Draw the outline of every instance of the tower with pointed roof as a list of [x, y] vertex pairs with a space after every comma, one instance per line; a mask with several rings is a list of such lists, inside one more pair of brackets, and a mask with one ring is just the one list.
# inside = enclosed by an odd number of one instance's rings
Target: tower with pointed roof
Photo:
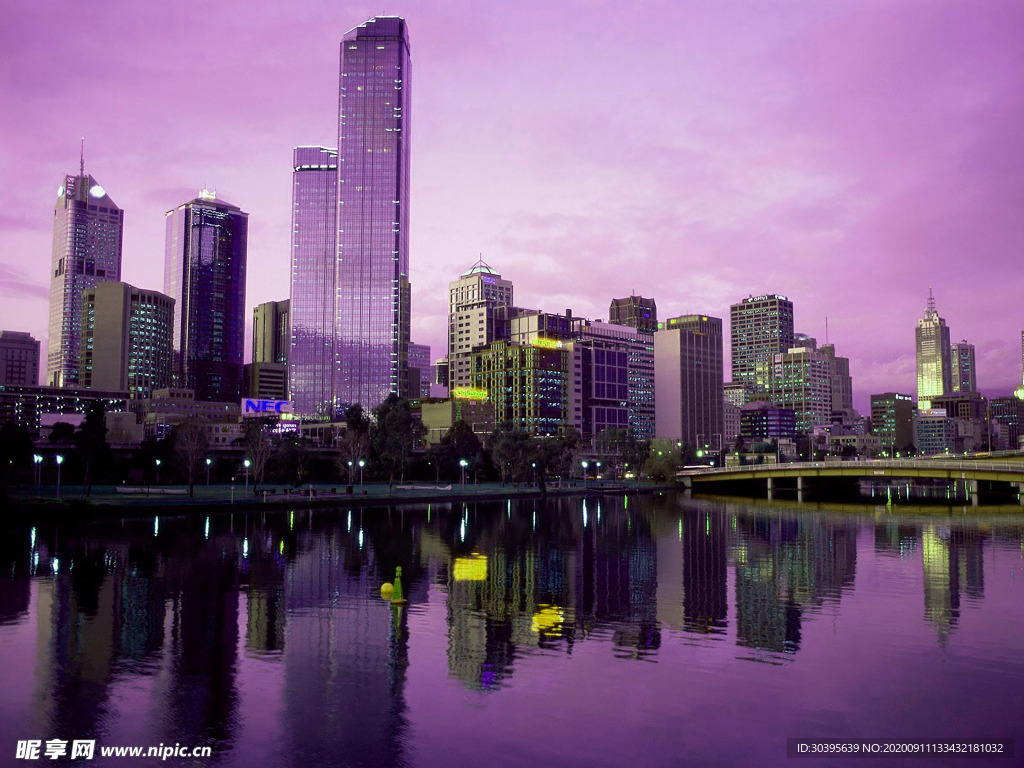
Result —
[[915, 333], [918, 409], [927, 409], [931, 407], [931, 399], [952, 392], [950, 348], [950, 333], [944, 319], [938, 315], [935, 300], [931, 289], [929, 289], [929, 297], [923, 317], [918, 321]]
[[120, 280], [122, 255], [123, 213], [95, 178], [85, 172], [84, 139], [79, 174], [66, 176], [58, 190], [54, 213], [47, 362], [45, 382], [48, 386], [73, 387], [79, 384], [82, 305], [83, 290], [95, 287], [98, 282]]
[[484, 261], [481, 256], [459, 279], [450, 283], [449, 298], [448, 364], [450, 389], [471, 386], [470, 355], [474, 350], [500, 338], [503, 315], [513, 305], [513, 284]]

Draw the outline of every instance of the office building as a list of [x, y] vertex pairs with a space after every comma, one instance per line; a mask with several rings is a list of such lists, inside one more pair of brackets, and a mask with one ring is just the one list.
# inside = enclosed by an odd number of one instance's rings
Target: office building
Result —
[[951, 344], [950, 353], [951, 375], [951, 393], [965, 393], [978, 391], [975, 361], [975, 346], [963, 340], [956, 343]]
[[907, 453], [914, 440], [913, 419], [917, 411], [913, 396], [892, 392], [871, 395], [871, 432], [879, 438], [882, 450], [891, 457], [898, 452]]
[[157, 291], [140, 289], [123, 282], [102, 282], [83, 291], [83, 304], [80, 379], [80, 385], [87, 389], [127, 391], [131, 399], [149, 398], [154, 390], [169, 387], [172, 382], [174, 299]]
[[272, 363], [287, 364], [290, 341], [289, 324], [290, 300], [284, 300], [273, 302], [268, 302], [255, 306], [253, 313], [253, 336], [252, 359], [253, 363]]
[[714, 451], [723, 450], [723, 406], [724, 400], [722, 319], [702, 315], [685, 315], [667, 320], [663, 329], [654, 334], [655, 380], [655, 434], [659, 437], [682, 442], [696, 448], [709, 448]]
[[37, 386], [39, 382], [40, 344], [30, 333], [4, 330], [0, 332], [0, 385], [21, 386]]
[[256, 362], [243, 365], [243, 397], [247, 398], [271, 400], [288, 400], [288, 392], [287, 365], [279, 363]]
[[631, 326], [651, 335], [658, 329], [657, 313], [655, 300], [632, 295], [625, 298], [612, 300], [609, 309], [609, 323], [614, 325]]
[[928, 301], [923, 318], [919, 319], [915, 333], [916, 347], [917, 391], [918, 408], [922, 410], [929, 409], [931, 398], [949, 393], [952, 389], [949, 332], [944, 319], [938, 315], [934, 298], [930, 289]]
[[409, 251], [411, 64], [407, 24], [402, 18], [387, 16], [372, 19], [347, 32], [341, 45], [340, 109], [338, 147], [337, 264], [335, 322], [335, 407], [339, 410], [359, 402], [368, 413], [392, 393], [406, 396], [410, 312]]
[[1001, 430], [1003, 436], [1000, 448], [1014, 450], [1019, 448], [1021, 439], [1024, 435], [1024, 401], [1014, 396], [994, 398], [990, 401], [990, 416], [994, 426]]
[[123, 212], [113, 201], [102, 186], [90, 175], [84, 172], [84, 154], [79, 175], [67, 175], [59, 188], [54, 214], [50, 293], [48, 348], [45, 382], [50, 386], [76, 387], [79, 380], [79, 350], [81, 342], [82, 294], [85, 289], [94, 287], [99, 281], [120, 281], [122, 252]]
[[128, 392], [33, 386], [12, 386], [0, 385], [0, 424], [8, 422], [25, 428], [34, 435], [38, 435], [44, 420], [48, 417], [51, 424], [55, 421], [76, 421], [85, 417], [96, 402], [102, 402], [107, 413], [128, 410]]
[[794, 323], [793, 304], [785, 296], [771, 294], [749, 297], [730, 307], [731, 363], [731, 383], [746, 385], [751, 392], [765, 392], [770, 388], [776, 355], [783, 353], [794, 346]]
[[768, 402], [753, 402], [742, 405], [740, 409], [740, 434], [747, 443], [752, 443], [783, 439], [793, 439], [796, 435], [796, 415], [793, 410], [786, 408], [780, 408]]
[[820, 351], [828, 360], [831, 385], [831, 407], [833, 411], [853, 411], [853, 402], [852, 379], [850, 373], [850, 362], [848, 358], [836, 356], [834, 344], [826, 344], [820, 347]]
[[913, 420], [914, 436], [914, 442], [918, 455], [931, 455], [956, 453], [956, 436], [957, 432], [955, 420], [940, 409], [930, 410], [918, 410]]
[[176, 387], [193, 390], [198, 401], [238, 402], [242, 392], [245, 316], [245, 300], [248, 215], [238, 207], [217, 198], [215, 193], [203, 190], [198, 197], [166, 213], [165, 293], [174, 299], [174, 379]]
[[829, 424], [832, 411], [832, 390], [833, 358], [810, 346], [794, 347], [783, 353], [775, 355], [773, 375], [771, 379], [771, 401], [781, 408], [795, 411], [797, 432], [810, 434], [815, 427]]
[[290, 346], [288, 353], [288, 390], [296, 413], [308, 419], [330, 420], [334, 416], [335, 332], [337, 265], [337, 236], [338, 150], [315, 146], [300, 146], [293, 151], [290, 299], [289, 304]]
[[431, 363], [431, 349], [429, 345], [410, 343], [408, 355], [408, 374], [409, 378], [408, 397], [413, 398], [421, 397], [426, 398], [430, 397], [430, 385], [433, 379], [433, 367]]
[[453, 389], [468, 387], [471, 376], [469, 356], [473, 350], [498, 340], [507, 340], [507, 311], [513, 304], [513, 284], [481, 259], [449, 285], [448, 378], [444, 383]]
[[506, 425], [533, 435], [553, 435], [563, 431], [568, 423], [569, 382], [570, 378], [569, 368], [570, 352], [562, 343], [544, 340], [535, 344], [517, 345], [498, 340], [471, 352], [472, 373], [470, 383], [470, 388], [486, 393], [487, 399], [493, 408], [494, 422], [497, 426]]

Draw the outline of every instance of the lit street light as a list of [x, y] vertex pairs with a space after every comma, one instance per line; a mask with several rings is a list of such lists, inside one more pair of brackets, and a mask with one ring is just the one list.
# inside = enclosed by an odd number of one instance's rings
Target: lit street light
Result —
[[64, 460], [63, 455], [57, 454], [55, 458], [58, 467], [57, 476], [57, 481], [56, 496], [59, 500], [60, 496], [61, 472], [61, 466]]
[[251, 461], [249, 459], [245, 459], [243, 463], [244, 465], [246, 475], [245, 488], [247, 493], [249, 481], [249, 469], [251, 465]]
[[39, 487], [41, 483], [41, 465], [44, 457], [38, 454], [33, 454], [35, 484], [37, 489], [37, 495], [39, 492]]
[[155, 459], [156, 473], [156, 484], [159, 485], [160, 483], [160, 474], [161, 459]]
[[460, 459], [459, 463], [461, 470], [461, 483], [464, 487], [466, 483], [466, 468], [468, 465], [468, 461], [464, 459]]
[[581, 461], [582, 471], [584, 483], [584, 488], [588, 487], [587, 486], [587, 470], [589, 463], [585, 460]]
[[360, 469], [360, 488], [361, 494], [363, 491], [363, 472], [366, 462], [362, 459], [358, 459], [358, 465]]
[[210, 481], [210, 467], [212, 463], [212, 459], [206, 458], [205, 462], [206, 466], [206, 483], [209, 487]]

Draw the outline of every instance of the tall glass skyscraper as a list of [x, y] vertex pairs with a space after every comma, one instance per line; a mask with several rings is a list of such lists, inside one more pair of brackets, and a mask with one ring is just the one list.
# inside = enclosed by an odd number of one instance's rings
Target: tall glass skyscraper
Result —
[[951, 378], [950, 334], [944, 319], [938, 315], [934, 298], [930, 289], [928, 301], [923, 318], [919, 319], [915, 333], [918, 409], [929, 409], [931, 398], [952, 392]]
[[293, 161], [289, 377], [288, 389], [294, 412], [309, 418], [332, 418], [334, 398], [337, 237], [338, 154], [336, 149], [313, 146], [295, 147]]
[[392, 393], [407, 395], [407, 349], [410, 332], [409, 242], [411, 65], [407, 24], [402, 18], [386, 16], [372, 19], [346, 33], [341, 46], [338, 152], [336, 321], [334, 401], [338, 410], [358, 402], [370, 411]]
[[78, 386], [79, 376], [83, 289], [95, 287], [99, 281], [120, 281], [122, 249], [123, 212], [110, 198], [104, 189], [92, 176], [85, 173], [83, 160], [78, 176], [67, 175], [59, 188], [54, 214], [47, 363], [45, 383], [49, 386], [68, 387]]
[[770, 388], [775, 355], [787, 352], [794, 344], [794, 311], [792, 302], [778, 293], [747, 298], [730, 307], [731, 362], [732, 383], [745, 385], [749, 392], [765, 392]]
[[177, 386], [194, 390], [196, 399], [205, 401], [236, 402], [241, 395], [245, 323], [245, 290], [247, 247], [247, 213], [204, 189], [197, 198], [166, 213], [165, 293], [174, 298], [174, 379]]

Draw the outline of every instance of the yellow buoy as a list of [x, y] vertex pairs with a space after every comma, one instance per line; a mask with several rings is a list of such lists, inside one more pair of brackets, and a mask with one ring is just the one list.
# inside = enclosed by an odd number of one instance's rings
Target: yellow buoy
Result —
[[392, 583], [386, 582], [381, 585], [380, 592], [382, 599], [386, 600], [390, 600], [392, 596], [394, 589]]

